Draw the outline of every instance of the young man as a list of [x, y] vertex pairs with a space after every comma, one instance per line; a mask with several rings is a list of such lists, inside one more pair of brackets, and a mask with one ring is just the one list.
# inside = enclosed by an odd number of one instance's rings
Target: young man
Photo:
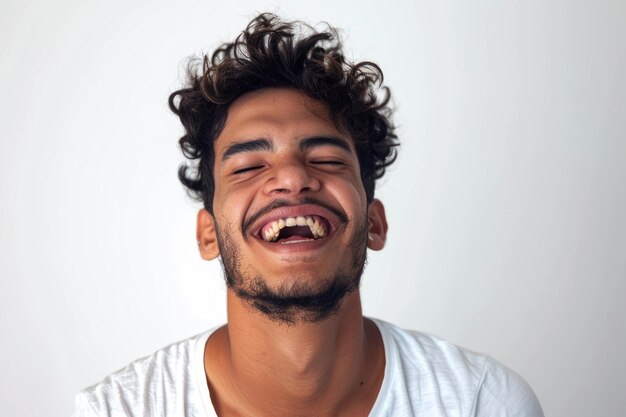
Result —
[[470, 352], [428, 335], [406, 331], [379, 320], [363, 318], [358, 288], [368, 249], [381, 250], [385, 243], [387, 226], [383, 204], [374, 198], [374, 183], [395, 158], [396, 136], [389, 120], [388, 89], [383, 99], [376, 99], [375, 88], [383, 75], [374, 63], [346, 64], [334, 32], [318, 32], [300, 23], [284, 23], [275, 16], [264, 14], [254, 19], [239, 38], [217, 50], [199, 69], [191, 67], [188, 86], [171, 95], [169, 104], [187, 129], [180, 142], [184, 155], [198, 163], [193, 167], [182, 166], [178, 174], [183, 184], [205, 204], [196, 221], [199, 252], [206, 261], [220, 257], [227, 282], [228, 324], [165, 348], [120, 370], [77, 396], [75, 416], [537, 416], [543, 415], [535, 395], [520, 377], [487, 356]]

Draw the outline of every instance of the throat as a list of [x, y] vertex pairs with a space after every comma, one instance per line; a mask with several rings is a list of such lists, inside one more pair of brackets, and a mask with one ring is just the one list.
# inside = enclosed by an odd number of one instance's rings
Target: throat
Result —
[[[236, 313], [247, 311], [244, 305], [238, 303], [235, 295], [229, 293], [229, 322], [225, 348], [229, 351], [226, 369], [228, 376], [206, 373], [215, 385], [211, 386], [213, 402], [224, 400], [227, 409], [237, 410], [240, 415], [270, 415], [278, 409], [284, 410], [286, 415], [300, 415], [303, 409], [311, 411], [311, 415], [368, 415], [379, 391], [384, 368], [384, 350], [375, 348], [379, 342], [382, 348], [380, 336], [372, 335], [373, 323], [364, 322], [359, 309], [360, 303], [357, 293], [348, 299], [338, 320], [327, 320], [321, 323], [286, 326]], [[267, 392], [281, 393], [269, 399]], [[246, 319], [245, 324], [236, 322], [240, 316]], [[212, 362], [216, 358], [207, 356], [207, 360]]]
[[314, 239], [313, 234], [308, 226], [297, 226], [293, 227], [288, 227], [280, 230], [279, 235], [277, 239], [278, 242], [284, 241], [303, 240], [307, 240]]

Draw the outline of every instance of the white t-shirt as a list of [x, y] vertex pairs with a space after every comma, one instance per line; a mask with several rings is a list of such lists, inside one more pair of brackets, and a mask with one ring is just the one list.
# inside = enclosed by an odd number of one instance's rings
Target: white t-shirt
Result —
[[[373, 319], [382, 336], [386, 361], [383, 383], [369, 417], [428, 416], [433, 417], [544, 417], [536, 395], [520, 376], [488, 356], [469, 351], [427, 334], [404, 330], [384, 321]], [[168, 346], [143, 359], [138, 360], [78, 394], [76, 398], [74, 417], [130, 416], [134, 417], [165, 416], [212, 417], [216, 415], [211, 402], [204, 367], [204, 350], [207, 339], [216, 328], [202, 334]]]

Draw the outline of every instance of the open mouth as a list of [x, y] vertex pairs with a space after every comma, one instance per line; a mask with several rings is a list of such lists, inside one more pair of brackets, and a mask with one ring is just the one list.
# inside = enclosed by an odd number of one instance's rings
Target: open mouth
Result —
[[305, 215], [307, 216], [288, 217], [276, 219], [265, 224], [259, 231], [258, 236], [267, 242], [273, 242], [286, 244], [289, 243], [297, 243], [305, 241], [311, 241], [320, 239], [328, 235], [330, 228], [328, 221], [321, 216], [313, 215]]

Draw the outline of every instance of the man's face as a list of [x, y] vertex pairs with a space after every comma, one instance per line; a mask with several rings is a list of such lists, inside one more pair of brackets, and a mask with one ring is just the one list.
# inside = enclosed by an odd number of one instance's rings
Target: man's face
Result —
[[310, 321], [320, 320], [336, 309], [345, 294], [358, 288], [365, 260], [368, 241], [368, 206], [360, 175], [359, 164], [352, 138], [336, 128], [322, 104], [295, 90], [287, 89], [267, 89], [245, 94], [230, 106], [224, 128], [214, 144], [215, 156], [214, 227], [229, 288], [273, 319], [292, 322], [299, 318]]

